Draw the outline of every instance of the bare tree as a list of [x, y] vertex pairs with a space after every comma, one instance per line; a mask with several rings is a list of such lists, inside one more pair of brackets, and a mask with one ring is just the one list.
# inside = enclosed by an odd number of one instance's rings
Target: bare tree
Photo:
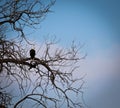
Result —
[[[56, 46], [56, 39], [49, 41], [46, 40], [44, 45], [36, 50], [32, 58], [29, 54], [29, 50], [30, 50], [28, 41], [26, 41], [27, 47], [23, 47], [23, 41], [16, 42], [16, 40], [9, 40], [6, 35], [7, 35], [4, 29], [8, 30], [8, 29], [12, 27], [14, 32], [15, 30], [19, 34], [20, 32], [20, 37], [26, 40], [24, 31], [24, 27], [29, 26], [27, 27], [32, 27], [40, 23], [39, 21], [48, 13], [50, 8], [54, 3], [55, 1], [30, 0], [22, 0], [24, 1], [16, 0], [8, 0], [4, 1], [0, 1], [0, 38], [0, 83], [1, 101], [3, 101], [2, 98], [7, 96], [10, 102], [6, 104], [4, 103], [6, 107], [10, 105], [15, 108], [21, 108], [25, 106], [29, 101], [30, 107], [57, 108], [64, 107], [71, 108], [75, 108], [84, 107], [82, 100], [80, 100], [83, 95], [82, 87], [84, 82], [83, 80], [84, 76], [74, 77], [79, 67], [79, 61], [86, 56], [80, 57], [79, 54], [79, 50], [82, 46], [77, 46], [73, 43], [69, 49], [64, 49]], [[6, 92], [9, 92], [14, 95], [11, 99], [11, 95], [6, 94]], [[16, 95], [13, 93], [17, 91]], [[6, 25], [9, 25], [6, 29]]]

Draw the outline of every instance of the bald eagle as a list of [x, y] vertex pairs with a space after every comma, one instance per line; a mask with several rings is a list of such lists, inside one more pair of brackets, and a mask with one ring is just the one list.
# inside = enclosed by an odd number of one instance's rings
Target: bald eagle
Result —
[[33, 49], [30, 50], [30, 55], [31, 59], [34, 59], [35, 57], [35, 50]]
[[36, 62], [34, 59], [35, 58], [35, 54], [36, 54], [34, 49], [31, 49], [30, 52], [30, 57], [31, 59], [29, 71], [31, 68], [36, 68], [37, 63]]

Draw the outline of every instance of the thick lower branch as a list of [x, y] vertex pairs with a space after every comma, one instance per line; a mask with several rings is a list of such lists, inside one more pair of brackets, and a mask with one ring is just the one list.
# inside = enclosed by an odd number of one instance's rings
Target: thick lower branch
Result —
[[29, 60], [28, 57], [27, 59], [0, 59], [0, 64], [7, 63], [13, 63], [18, 64], [31, 65], [26, 61]]
[[[19, 59], [11, 59], [7, 58], [9, 59], [5, 58], [7, 59], [0, 59], [0, 64], [7, 63], [21, 64], [24, 65], [31, 66], [31, 64], [27, 61], [31, 60], [31, 58]], [[50, 67], [49, 67], [45, 61], [41, 60], [38, 58], [34, 58], [34, 59], [36, 62], [38, 66], [39, 64], [44, 66], [48, 71], [52, 71]]]

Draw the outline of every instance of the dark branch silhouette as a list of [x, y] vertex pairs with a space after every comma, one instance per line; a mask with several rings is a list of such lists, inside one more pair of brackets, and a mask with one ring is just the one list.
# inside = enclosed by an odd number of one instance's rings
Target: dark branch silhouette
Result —
[[[36, 50], [31, 48], [32, 43], [30, 43], [26, 37], [25, 31], [28, 27], [35, 28], [45, 17], [48, 12], [50, 12], [50, 7], [55, 4], [55, 0], [22, 0], [24, 1], [18, 0], [7, 0], [5, 1], [0, 1], [0, 97], [0, 107], [7, 107], [11, 106], [14, 108], [24, 108], [28, 101], [31, 108], [36, 108], [40, 107], [47, 108], [58, 108], [62, 107], [71, 108], [79, 108], [77, 107], [83, 108], [85, 103], [79, 100], [83, 95], [82, 87], [84, 83], [83, 76], [78, 77], [79, 69], [79, 61], [85, 58], [85, 56], [80, 56], [79, 51], [82, 45], [77, 45], [73, 42], [69, 49], [57, 47], [56, 40], [52, 38], [51, 41], [46, 40], [42, 47], [37, 46]], [[9, 38], [10, 31], [14, 38], [10, 39]], [[11, 93], [11, 95], [8, 94]]]
[[[7, 80], [11, 81], [11, 80], [15, 79], [14, 82], [17, 78], [17, 81], [18, 85], [23, 97], [14, 105], [14, 108], [16, 108], [21, 105], [26, 100], [30, 100], [30, 98], [33, 102], [37, 102], [36, 106], [37, 105], [47, 108], [47, 104], [43, 103], [46, 101], [48, 102], [52, 102], [54, 107], [57, 108], [59, 103], [63, 100], [65, 101], [64, 104], [66, 104], [68, 108], [71, 107], [75, 107], [80, 106], [78, 107], [83, 107], [83, 103], [82, 105], [81, 102], [76, 102], [72, 99], [69, 97], [68, 93], [70, 92], [75, 94], [76, 95], [80, 93], [82, 96], [83, 92], [81, 90], [82, 86], [84, 82], [82, 75], [79, 79], [74, 78], [73, 75], [74, 74], [76, 69], [79, 68], [79, 60], [84, 59], [85, 56], [84, 56], [80, 58], [78, 55], [79, 47], [76, 47], [76, 45], [72, 45], [69, 50], [65, 50], [57, 48], [54, 49], [54, 52], [51, 52], [52, 46], [54, 46], [54, 42], [49, 42], [45, 44], [44, 52], [42, 48], [40, 52], [43, 52], [40, 58], [38, 55], [40, 55], [33, 51], [33, 55], [32, 55], [21, 53], [21, 51], [26, 52], [25, 50], [21, 49], [21, 47], [14, 43], [7, 41], [4, 40], [4, 44], [1, 45], [4, 46], [4, 51], [2, 46], [0, 51], [1, 51], [2, 58], [0, 58], [0, 64], [3, 65], [2, 68], [1, 75], [7, 73]], [[32, 77], [30, 77], [31, 72], [35, 72], [37, 76], [34, 78], [36, 79], [34, 83], [39, 85], [32, 86], [32, 92], [29, 93], [25, 90], [28, 89], [30, 85], [28, 84], [32, 84]], [[46, 94], [50, 91], [49, 90], [49, 88], [51, 92], [53, 92], [55, 96], [54, 98]], [[2, 86], [0, 87], [5, 88], [9, 88], [13, 82], [10, 82], [6, 87]], [[77, 83], [81, 84], [77, 87], [72, 86], [75, 84], [79, 85]], [[23, 82], [23, 78], [27, 85], [25, 86]], [[35, 64], [30, 64], [34, 61]], [[37, 93], [38, 90], [42, 92]], [[44, 102], [43, 98], [44, 99], [46, 100]], [[9, 48], [9, 50], [6, 49]]]

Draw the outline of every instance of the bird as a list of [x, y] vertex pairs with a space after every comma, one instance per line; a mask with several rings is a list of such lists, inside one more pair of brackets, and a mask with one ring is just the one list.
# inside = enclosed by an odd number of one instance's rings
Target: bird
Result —
[[36, 54], [34, 49], [31, 49], [30, 52], [30, 57], [31, 59], [30, 66], [29, 70], [33, 68], [36, 68], [37, 63], [36, 62], [34, 59], [35, 59], [35, 56]]
[[34, 59], [36, 54], [34, 49], [31, 49], [30, 51], [30, 55], [31, 59]]

